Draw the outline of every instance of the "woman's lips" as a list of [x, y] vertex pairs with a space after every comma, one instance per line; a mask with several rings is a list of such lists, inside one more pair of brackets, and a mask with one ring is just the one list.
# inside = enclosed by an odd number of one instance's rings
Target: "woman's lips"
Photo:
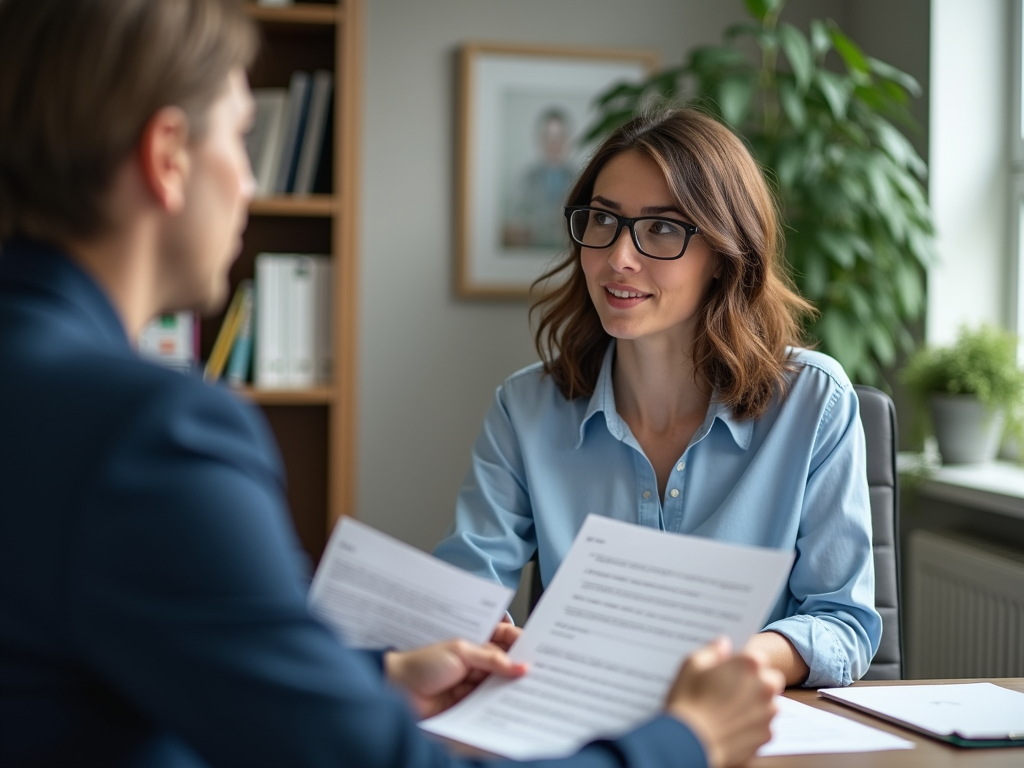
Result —
[[611, 284], [604, 286], [605, 294], [609, 306], [620, 309], [628, 309], [646, 301], [651, 295], [629, 286]]

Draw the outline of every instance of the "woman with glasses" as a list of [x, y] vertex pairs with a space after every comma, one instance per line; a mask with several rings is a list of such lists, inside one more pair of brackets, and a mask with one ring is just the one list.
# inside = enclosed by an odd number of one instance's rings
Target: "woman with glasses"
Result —
[[455, 522], [435, 554], [476, 574], [516, 587], [523, 566], [537, 551], [542, 582], [549, 583], [587, 514], [595, 513], [663, 530], [742, 544], [795, 550], [797, 557], [788, 582], [764, 629], [750, 641], [795, 686], [847, 685], [862, 676], [879, 644], [882, 623], [874, 608], [870, 513], [863, 437], [853, 385], [835, 360], [801, 347], [801, 318], [812, 311], [784, 276], [782, 236], [773, 200], [761, 172], [743, 143], [716, 120], [689, 108], [636, 118], [612, 134], [598, 149], [571, 191], [565, 213], [571, 247], [566, 257], [542, 278], [557, 285], [534, 304], [539, 363], [513, 374], [499, 389], [473, 450], [472, 464], [459, 494]]

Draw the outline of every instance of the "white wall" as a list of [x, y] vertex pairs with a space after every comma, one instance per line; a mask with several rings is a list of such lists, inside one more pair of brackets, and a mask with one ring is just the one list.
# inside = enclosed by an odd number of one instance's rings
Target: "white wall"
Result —
[[931, 19], [930, 196], [939, 234], [940, 264], [929, 273], [926, 339], [934, 344], [950, 342], [963, 322], [973, 325], [983, 322], [1010, 325], [1013, 288], [1007, 263], [1010, 207], [1007, 184], [1009, 150], [1010, 56], [1010, 3], [1006, 0], [932, 0]]
[[[719, 41], [724, 27], [745, 17], [739, 0], [368, 0], [364, 100], [361, 237], [359, 455], [358, 513], [364, 521], [424, 549], [432, 549], [450, 519], [457, 489], [467, 466], [470, 447], [495, 388], [508, 374], [536, 359], [523, 301], [487, 302], [458, 299], [453, 292], [453, 201], [456, 50], [462, 41], [473, 40], [656, 49], [665, 65], [679, 62], [691, 46]], [[798, 24], [814, 15], [846, 22], [843, 0], [791, 0], [784, 18]]]

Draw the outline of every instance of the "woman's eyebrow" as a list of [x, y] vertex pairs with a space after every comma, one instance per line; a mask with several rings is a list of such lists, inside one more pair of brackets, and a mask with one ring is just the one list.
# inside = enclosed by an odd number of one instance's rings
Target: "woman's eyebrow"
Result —
[[649, 215], [654, 215], [666, 213], [674, 213], [684, 218], [684, 214], [676, 206], [670, 205], [668, 206], [647, 206], [641, 209], [642, 214]]
[[[684, 218], [684, 214], [675, 205], [668, 205], [666, 206], [646, 206], [641, 209], [641, 215], [657, 215], [665, 213], [674, 213]], [[614, 210], [621, 210], [620, 204], [616, 202], [600, 196], [596, 196], [592, 198], [592, 203], [598, 203]]]

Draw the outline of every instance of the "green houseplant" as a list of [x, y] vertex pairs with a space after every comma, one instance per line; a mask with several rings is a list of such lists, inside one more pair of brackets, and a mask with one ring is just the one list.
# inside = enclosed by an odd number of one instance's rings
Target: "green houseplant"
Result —
[[973, 463], [991, 460], [995, 456], [1004, 433], [1019, 446], [1024, 429], [1021, 407], [1024, 402], [1024, 372], [1017, 367], [1017, 339], [1006, 331], [987, 325], [974, 330], [962, 328], [955, 342], [947, 346], [923, 346], [911, 356], [899, 377], [916, 404], [919, 431], [929, 423], [936, 436], [944, 463]]
[[682, 65], [658, 72], [640, 84], [618, 84], [599, 98], [599, 116], [588, 138], [598, 138], [627, 120], [653, 99], [695, 103], [732, 126], [746, 141], [774, 184], [787, 227], [786, 255], [798, 288], [821, 312], [807, 330], [822, 350], [837, 358], [855, 381], [878, 384], [883, 370], [893, 365], [899, 352], [909, 353], [915, 344], [911, 329], [924, 307], [924, 269], [933, 259], [933, 225], [922, 184], [926, 166], [896, 124], [915, 126], [907, 105], [921, 91], [914, 78], [863, 53], [833, 22], [812, 21], [809, 37], [796, 27], [779, 21], [785, 0], [744, 0], [752, 21], [729, 28], [721, 45], [696, 48]]

